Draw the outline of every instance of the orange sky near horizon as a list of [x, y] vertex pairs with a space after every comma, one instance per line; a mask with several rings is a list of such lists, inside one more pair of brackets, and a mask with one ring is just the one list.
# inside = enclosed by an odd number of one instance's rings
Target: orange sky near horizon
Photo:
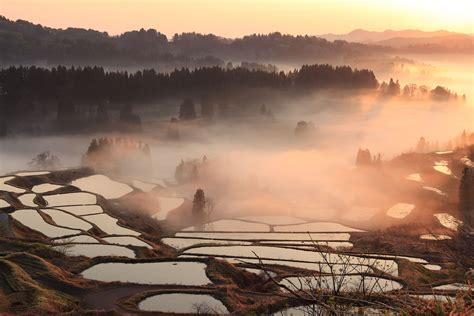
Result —
[[382, 31], [386, 29], [417, 29], [429, 31], [441, 29], [472, 34], [474, 30], [474, 1], [468, 0], [343, 0], [165, 0], [0, 0], [0, 14], [14, 20], [21, 19], [56, 28], [77, 27], [96, 29], [114, 35], [130, 30], [144, 28], [154, 28], [170, 37], [176, 33], [186, 32], [213, 33], [220, 36], [233, 37], [256, 33], [268, 33], [276, 31], [291, 34], [315, 35], [329, 33], [346, 33], [357, 28], [362, 28], [374, 31]]

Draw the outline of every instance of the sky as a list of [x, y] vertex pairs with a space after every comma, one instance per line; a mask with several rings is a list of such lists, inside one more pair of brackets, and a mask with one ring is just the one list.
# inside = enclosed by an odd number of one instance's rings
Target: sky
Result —
[[0, 0], [0, 14], [14, 20], [21, 19], [56, 28], [76, 27], [96, 29], [114, 35], [130, 30], [144, 28], [154, 28], [170, 37], [176, 33], [189, 32], [210, 33], [227, 37], [236, 37], [256, 33], [267, 33], [278, 31], [287, 34], [314, 35], [330, 33], [346, 33], [358, 28], [374, 31], [412, 29], [431, 31], [441, 29], [466, 33], [474, 33], [474, 0], [468, 0], [318, 0]]

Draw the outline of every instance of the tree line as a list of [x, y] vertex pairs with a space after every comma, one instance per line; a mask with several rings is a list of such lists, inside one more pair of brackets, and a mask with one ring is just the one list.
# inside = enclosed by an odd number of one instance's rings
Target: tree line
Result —
[[305, 65], [300, 69], [286, 73], [282, 72], [275, 73], [238, 67], [232, 69], [216, 67], [208, 67], [191, 70], [187, 69], [177, 69], [169, 73], [159, 73], [152, 69], [144, 70], [131, 73], [124, 71], [107, 71], [102, 67], [68, 67], [61, 66], [49, 68], [15, 66], [0, 70], [0, 93], [6, 104], [13, 105], [30, 100], [37, 102], [45, 101], [70, 100], [77, 102], [83, 101], [130, 102], [139, 102], [164, 97], [180, 97], [230, 91], [241, 93], [247, 89], [264, 88], [290, 90], [333, 88], [377, 89], [378, 83], [372, 71], [364, 69], [359, 70], [344, 66], [318, 65]]
[[465, 93], [461, 96], [447, 88], [442, 86], [437, 86], [433, 89], [425, 85], [407, 84], [402, 89], [399, 81], [392, 78], [391, 77], [388, 83], [384, 81], [381, 83], [379, 88], [381, 96], [401, 96], [408, 99], [419, 99], [423, 98], [428, 97], [436, 101], [447, 101], [452, 100], [456, 101], [460, 98], [464, 103], [466, 99]]

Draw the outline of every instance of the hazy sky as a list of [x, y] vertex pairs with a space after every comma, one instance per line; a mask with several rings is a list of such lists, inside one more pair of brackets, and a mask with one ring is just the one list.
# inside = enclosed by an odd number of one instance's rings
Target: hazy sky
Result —
[[70, 26], [96, 29], [116, 34], [132, 29], [147, 28], [154, 28], [170, 36], [176, 33], [194, 31], [202, 33], [210, 33], [230, 37], [235, 37], [255, 33], [267, 33], [275, 31], [293, 34], [302, 34], [345, 33], [357, 28], [379, 31], [387, 29], [404, 29], [411, 28], [427, 30], [445, 29], [473, 34], [474, 8], [473, 0], [289, 0], [0, 0], [0, 14], [10, 19], [23, 19], [49, 26], [63, 28]]

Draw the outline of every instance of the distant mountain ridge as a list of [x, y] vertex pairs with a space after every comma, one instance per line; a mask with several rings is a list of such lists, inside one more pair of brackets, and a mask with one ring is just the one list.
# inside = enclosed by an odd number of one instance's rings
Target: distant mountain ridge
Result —
[[330, 41], [338, 40], [342, 40], [350, 42], [369, 43], [374, 44], [381, 41], [386, 41], [395, 38], [409, 38], [413, 39], [422, 38], [426, 38], [443, 37], [455, 35], [462, 35], [469, 36], [466, 34], [453, 32], [444, 30], [432, 31], [425, 31], [408, 29], [406, 30], [387, 30], [379, 32], [380, 31], [369, 31], [362, 29], [357, 29], [345, 34], [324, 34], [319, 36]]

